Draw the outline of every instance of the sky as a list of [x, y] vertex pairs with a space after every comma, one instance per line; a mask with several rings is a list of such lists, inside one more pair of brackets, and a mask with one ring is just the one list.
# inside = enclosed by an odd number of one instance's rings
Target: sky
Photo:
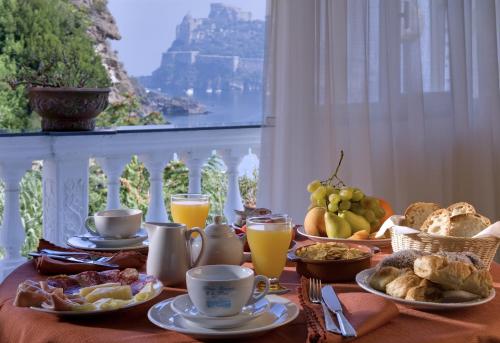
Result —
[[129, 75], [135, 76], [148, 75], [159, 66], [162, 53], [168, 49], [175, 38], [175, 30], [176, 26], [188, 12], [195, 18], [208, 16], [210, 3], [219, 2], [237, 7], [251, 12], [254, 19], [264, 19], [266, 8], [266, 0], [108, 0], [108, 7], [115, 19], [122, 37], [121, 41], [111, 41], [112, 47], [118, 51], [119, 58], [124, 64]]

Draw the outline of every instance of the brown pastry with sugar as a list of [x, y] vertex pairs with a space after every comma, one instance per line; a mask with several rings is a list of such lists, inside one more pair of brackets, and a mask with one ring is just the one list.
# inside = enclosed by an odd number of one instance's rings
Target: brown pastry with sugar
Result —
[[443, 289], [450, 290], [462, 290], [476, 294], [486, 298], [489, 295], [493, 284], [491, 276], [487, 270], [479, 270], [472, 265], [458, 261], [449, 261], [445, 256], [433, 255], [418, 257], [414, 264], [414, 270], [415, 274], [421, 277], [440, 285]]
[[418, 286], [413, 287], [409, 289], [406, 295], [405, 299], [408, 300], [428, 302], [439, 302], [442, 298], [442, 290], [435, 284], [425, 279], [423, 279]]
[[399, 269], [391, 266], [386, 266], [388, 267], [383, 267], [377, 270], [371, 277], [369, 281], [370, 286], [379, 291], [385, 292], [387, 284], [391, 282], [402, 274], [404, 271], [403, 269]]
[[419, 276], [418, 276], [412, 271], [408, 271], [395, 279], [386, 285], [386, 293], [392, 296], [404, 299], [409, 289], [413, 287], [418, 286], [422, 280]]

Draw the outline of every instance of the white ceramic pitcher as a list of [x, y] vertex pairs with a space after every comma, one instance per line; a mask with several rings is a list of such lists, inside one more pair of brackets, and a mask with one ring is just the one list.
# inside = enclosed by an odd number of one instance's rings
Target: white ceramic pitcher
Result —
[[[175, 285], [184, 283], [187, 270], [197, 266], [204, 252], [205, 244], [205, 234], [203, 230], [199, 228], [193, 228], [188, 230], [184, 224], [172, 223], [147, 222], [142, 225], [148, 230], [149, 249], [147, 261], [147, 274], [155, 276], [166, 285]], [[196, 260], [192, 262], [191, 242], [192, 244], [191, 235], [195, 232], [199, 233], [201, 240], [201, 250], [199, 255]]]

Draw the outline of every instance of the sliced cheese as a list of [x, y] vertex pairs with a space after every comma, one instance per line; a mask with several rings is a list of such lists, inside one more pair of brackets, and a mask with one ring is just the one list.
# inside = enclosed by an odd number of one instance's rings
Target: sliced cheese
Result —
[[81, 288], [79, 292], [80, 296], [84, 297], [90, 293], [94, 290], [99, 288], [108, 287], [112, 287], [119, 286], [122, 284], [118, 283], [103, 283], [105, 284], [100, 284], [92, 286], [86, 287]]
[[126, 285], [122, 286], [100, 287], [95, 289], [87, 295], [85, 297], [87, 301], [92, 303], [100, 299], [105, 298], [117, 299], [128, 300], [132, 298], [132, 291], [130, 285]]
[[134, 296], [134, 300], [137, 302], [142, 302], [146, 301], [150, 299], [155, 295], [155, 291], [153, 287], [153, 283], [152, 282], [148, 282], [141, 290], [141, 291]]

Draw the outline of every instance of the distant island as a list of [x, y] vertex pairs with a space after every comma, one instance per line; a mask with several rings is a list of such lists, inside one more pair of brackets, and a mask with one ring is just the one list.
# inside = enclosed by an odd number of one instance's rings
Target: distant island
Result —
[[210, 12], [208, 18], [193, 18], [190, 14], [186, 14], [176, 29], [176, 38], [168, 50], [163, 54], [160, 66], [150, 75], [136, 78], [146, 88], [168, 94], [192, 94], [196, 92], [216, 93], [229, 90], [248, 91], [262, 90], [263, 64], [265, 43], [265, 22], [261, 20], [252, 20], [252, 14], [237, 8], [220, 3], [212, 3], [210, 7]]

